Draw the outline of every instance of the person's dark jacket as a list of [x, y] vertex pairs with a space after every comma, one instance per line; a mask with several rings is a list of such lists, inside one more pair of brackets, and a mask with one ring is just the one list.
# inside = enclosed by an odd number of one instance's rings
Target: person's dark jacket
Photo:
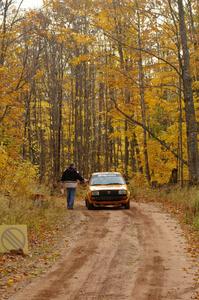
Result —
[[61, 181], [72, 181], [76, 182], [78, 179], [80, 182], [84, 182], [84, 178], [79, 174], [75, 168], [71, 167], [70, 167], [66, 169], [63, 174], [61, 178]]

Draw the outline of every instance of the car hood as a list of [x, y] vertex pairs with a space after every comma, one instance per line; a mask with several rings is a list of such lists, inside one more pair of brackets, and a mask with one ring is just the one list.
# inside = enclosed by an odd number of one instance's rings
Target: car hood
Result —
[[125, 184], [121, 184], [123, 185], [97, 185], [89, 186], [90, 191], [94, 191], [98, 190], [96, 191], [105, 190], [117, 190], [126, 189], [127, 191], [127, 185]]

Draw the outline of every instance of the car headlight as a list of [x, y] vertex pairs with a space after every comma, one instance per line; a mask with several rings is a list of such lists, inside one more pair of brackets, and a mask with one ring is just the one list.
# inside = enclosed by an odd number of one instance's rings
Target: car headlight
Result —
[[120, 195], [126, 195], [127, 193], [127, 191], [125, 190], [119, 190], [118, 193]]
[[91, 194], [93, 196], [99, 196], [99, 191], [92, 191]]

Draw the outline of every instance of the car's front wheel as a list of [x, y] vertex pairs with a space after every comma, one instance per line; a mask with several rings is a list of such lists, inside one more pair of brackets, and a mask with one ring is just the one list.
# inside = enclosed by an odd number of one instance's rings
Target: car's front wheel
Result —
[[125, 209], [130, 209], [130, 201], [129, 201], [124, 205]]
[[88, 210], [90, 210], [94, 209], [94, 208], [93, 204], [89, 203], [88, 199], [87, 201], [86, 199], [86, 208], [87, 206]]

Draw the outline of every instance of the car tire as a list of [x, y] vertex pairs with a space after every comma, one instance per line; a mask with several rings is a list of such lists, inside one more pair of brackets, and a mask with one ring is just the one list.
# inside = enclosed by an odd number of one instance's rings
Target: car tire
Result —
[[86, 206], [88, 210], [93, 210], [94, 208], [93, 204], [90, 204], [86, 199]]
[[125, 209], [130, 209], [130, 201], [129, 201], [124, 205]]

